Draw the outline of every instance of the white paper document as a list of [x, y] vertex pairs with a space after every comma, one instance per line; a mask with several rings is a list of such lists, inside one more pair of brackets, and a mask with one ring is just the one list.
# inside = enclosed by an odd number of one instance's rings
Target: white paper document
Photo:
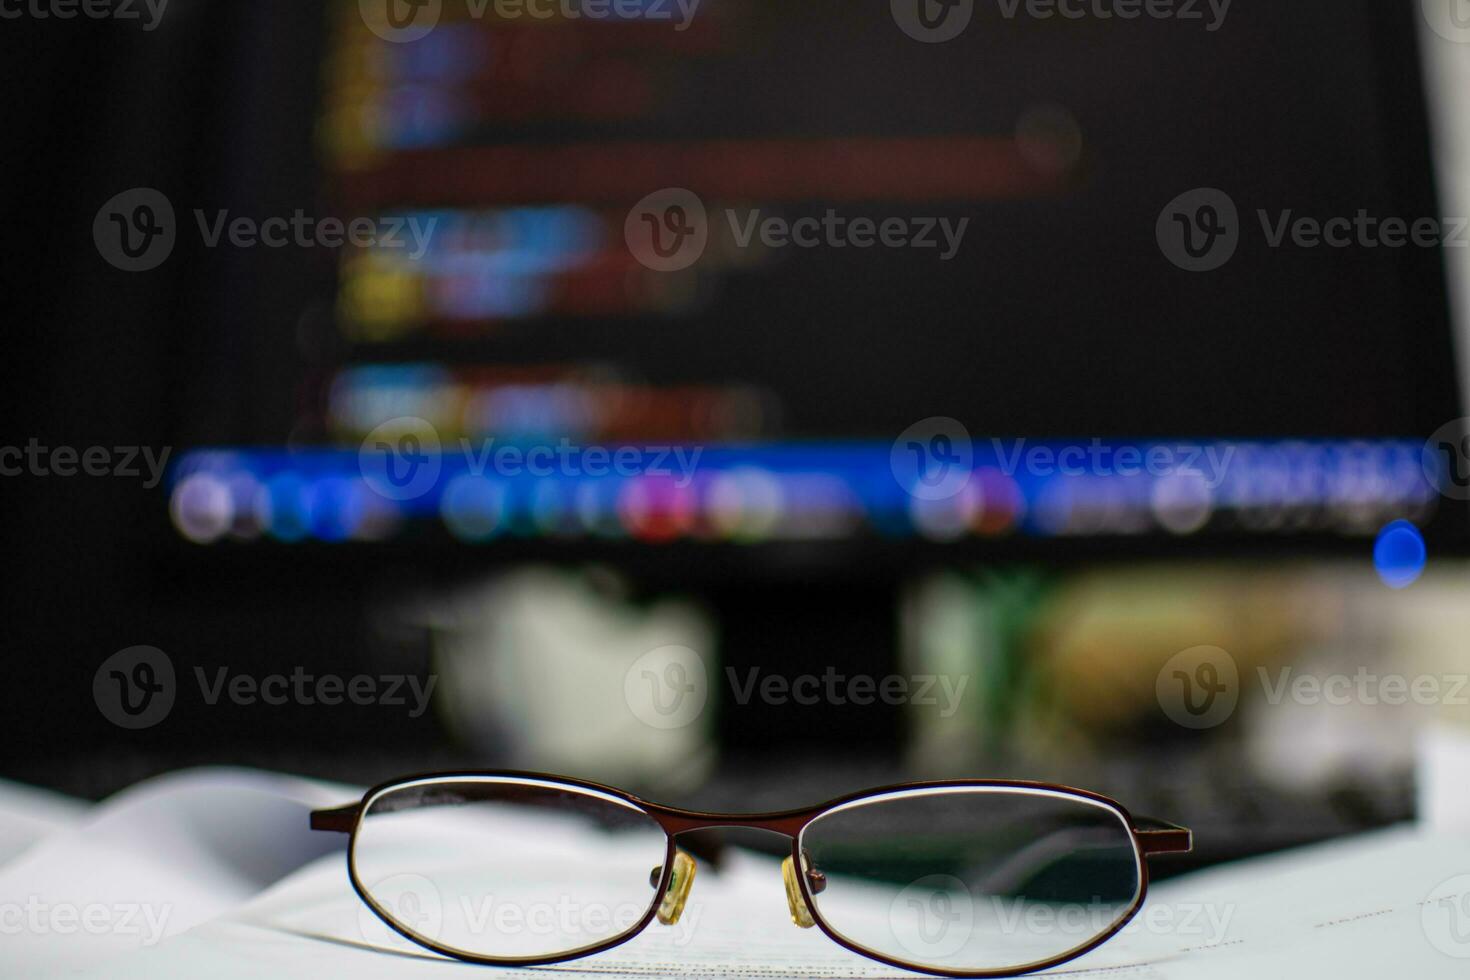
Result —
[[[487, 968], [447, 960], [399, 938], [373, 916], [348, 884], [343, 835], [311, 833], [305, 819], [309, 808], [350, 802], [353, 790], [261, 774], [207, 771], [147, 783], [101, 805], [79, 825], [63, 826], [0, 869], [0, 976], [127, 978], [395, 978], [604, 976], [801, 977], [915, 977], [857, 956], [814, 929], [799, 929], [790, 921], [777, 860], [736, 851], [719, 871], [701, 867], [680, 923], [670, 927], [653, 923], [641, 935], [606, 953], [558, 965], [528, 969]], [[1153, 978], [1330, 977], [1334, 980], [1463, 977], [1470, 968], [1470, 840], [1428, 836], [1403, 828], [1212, 869], [1154, 885], [1139, 916], [1117, 937], [1083, 957], [1043, 974]]]

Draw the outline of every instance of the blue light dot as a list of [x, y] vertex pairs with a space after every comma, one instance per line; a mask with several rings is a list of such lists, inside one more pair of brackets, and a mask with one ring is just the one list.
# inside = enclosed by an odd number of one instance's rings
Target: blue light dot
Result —
[[1416, 526], [1406, 520], [1398, 520], [1386, 525], [1379, 533], [1374, 546], [1374, 563], [1380, 577], [1391, 588], [1402, 589], [1416, 581], [1423, 572], [1427, 558], [1427, 549], [1421, 532]]

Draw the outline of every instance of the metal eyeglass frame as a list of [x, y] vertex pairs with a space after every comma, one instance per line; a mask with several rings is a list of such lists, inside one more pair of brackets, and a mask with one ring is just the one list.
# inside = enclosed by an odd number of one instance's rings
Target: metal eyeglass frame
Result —
[[[693, 876], [694, 862], [675, 839], [691, 832], [725, 828], [757, 829], [785, 836], [791, 841], [791, 856], [782, 863], [792, 921], [802, 927], [816, 926], [835, 943], [863, 957], [908, 971], [953, 978], [990, 978], [1013, 977], [1057, 966], [1082, 956], [1116, 935], [1138, 913], [1146, 897], [1149, 877], [1146, 858], [1156, 854], [1183, 853], [1192, 850], [1192, 831], [1151, 818], [1134, 818], [1120, 803], [1099, 794], [1058, 784], [1012, 780], [963, 779], [895, 784], [849, 794], [816, 806], [764, 814], [734, 814], [694, 811], [658, 804], [603, 784], [550, 774], [506, 770], [437, 772], [398, 778], [373, 787], [355, 804], [310, 813], [312, 830], [351, 834], [347, 855], [350, 882], [360, 899], [389, 927], [417, 945], [453, 959], [485, 965], [525, 967], [565, 962], [604, 952], [633, 938], [657, 917], [666, 924], [676, 922]], [[870, 798], [913, 790], [978, 788], [1045, 792], [1095, 803], [1117, 815], [1130, 833], [1138, 874], [1138, 889], [1131, 904], [1108, 929], [1087, 942], [1052, 958], [1012, 968], [972, 971], [943, 969], [900, 960], [850, 942], [824, 920], [813, 897], [826, 887], [822, 873], [808, 868], [800, 849], [800, 836], [805, 827], [830, 810]], [[372, 800], [390, 791], [419, 783], [490, 780], [519, 781], [610, 796], [649, 816], [666, 834], [666, 854], [657, 874], [651, 905], [635, 925], [611, 939], [560, 954], [512, 958], [487, 956], [436, 943], [401, 926], [371, 898], [358, 876], [355, 859], [357, 836]]]

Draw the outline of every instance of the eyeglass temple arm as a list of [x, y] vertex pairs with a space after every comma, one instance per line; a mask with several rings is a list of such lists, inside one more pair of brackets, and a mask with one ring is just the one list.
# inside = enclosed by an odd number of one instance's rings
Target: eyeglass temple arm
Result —
[[1135, 817], [1134, 822], [1133, 833], [1139, 844], [1140, 852], [1145, 855], [1168, 853], [1184, 853], [1192, 850], [1192, 830], [1153, 818], [1145, 817]]
[[315, 810], [310, 813], [310, 826], [313, 831], [319, 831], [343, 833], [351, 833], [356, 825], [361, 807], [360, 802], [332, 809]]

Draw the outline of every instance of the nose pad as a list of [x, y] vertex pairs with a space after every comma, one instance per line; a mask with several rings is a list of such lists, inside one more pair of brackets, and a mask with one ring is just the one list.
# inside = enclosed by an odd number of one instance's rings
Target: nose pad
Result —
[[[680, 849], [675, 854], [672, 874], [657, 912], [658, 921], [663, 925], [672, 926], [678, 922], [683, 910], [697, 870], [696, 861]], [[650, 883], [656, 888], [661, 879], [663, 870], [662, 865], [654, 868], [650, 875]]]
[[793, 858], [789, 856], [782, 861], [782, 873], [791, 919], [794, 924], [802, 928], [810, 928], [816, 925], [801, 892]]

